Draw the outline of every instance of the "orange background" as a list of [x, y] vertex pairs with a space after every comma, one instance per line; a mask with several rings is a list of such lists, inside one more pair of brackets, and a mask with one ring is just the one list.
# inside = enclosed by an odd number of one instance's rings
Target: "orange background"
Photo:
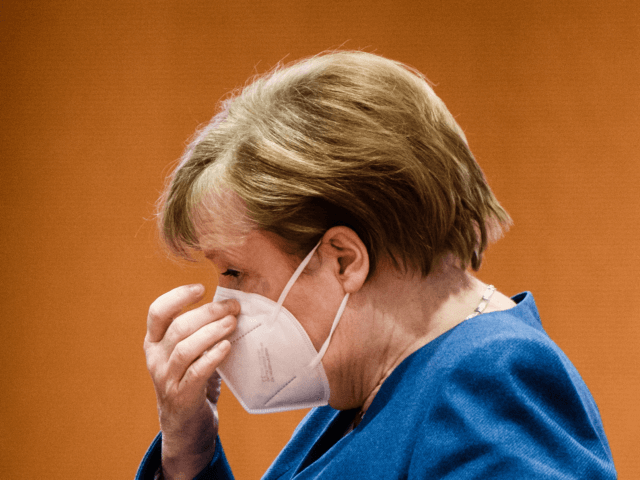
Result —
[[[578, 367], [598, 403], [621, 479], [640, 478], [640, 416], [636, 401], [640, 390], [639, 224], [640, 136], [640, 3], [631, 0], [595, 1], [345, 1], [300, 2], [295, 0], [47, 1], [4, 0], [0, 5], [0, 231], [2, 246], [0, 353], [0, 477], [10, 479], [131, 478], [158, 427], [153, 390], [142, 354], [146, 310], [155, 297], [181, 283], [206, 282], [210, 298], [215, 288], [213, 271], [172, 262], [160, 253], [152, 219], [153, 206], [171, 165], [196, 127], [214, 114], [217, 101], [253, 74], [267, 70], [282, 59], [291, 60], [336, 47], [363, 49], [411, 64], [426, 74], [466, 131], [472, 147], [499, 199], [515, 219], [513, 230], [490, 250], [480, 277], [512, 295], [526, 289], [534, 292], [546, 329]], [[221, 401], [221, 435], [237, 479], [259, 478], [305, 412], [259, 416], [246, 415], [226, 390]]]

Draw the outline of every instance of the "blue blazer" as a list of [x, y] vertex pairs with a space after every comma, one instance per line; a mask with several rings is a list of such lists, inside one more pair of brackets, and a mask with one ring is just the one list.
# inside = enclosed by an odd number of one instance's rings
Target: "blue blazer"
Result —
[[[386, 380], [360, 423], [353, 431], [345, 435], [356, 411], [338, 411], [327, 406], [313, 409], [298, 426], [291, 439], [264, 476], [264, 480], [351, 479], [566, 479], [616, 479], [611, 453], [596, 404], [574, 366], [543, 330], [532, 294], [526, 292], [513, 297], [517, 305], [509, 310], [484, 314], [463, 322], [407, 357]], [[219, 439], [211, 464], [195, 478], [200, 479], [233, 479]], [[147, 453], [136, 478], [151, 479], [160, 462], [160, 439], [159, 435]]]

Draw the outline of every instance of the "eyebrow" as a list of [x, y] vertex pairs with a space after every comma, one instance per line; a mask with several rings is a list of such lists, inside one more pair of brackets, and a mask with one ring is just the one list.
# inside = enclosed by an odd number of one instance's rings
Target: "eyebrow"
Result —
[[208, 250], [203, 250], [204, 255], [206, 259], [213, 260], [224, 256], [222, 252], [218, 249], [206, 249]]
[[226, 254], [219, 250], [212, 249], [205, 252], [203, 252], [206, 259], [210, 260], [212, 262], [217, 266], [222, 263], [232, 265], [236, 265], [239, 267], [245, 264], [242, 258], [239, 258], [231, 253], [226, 253]]

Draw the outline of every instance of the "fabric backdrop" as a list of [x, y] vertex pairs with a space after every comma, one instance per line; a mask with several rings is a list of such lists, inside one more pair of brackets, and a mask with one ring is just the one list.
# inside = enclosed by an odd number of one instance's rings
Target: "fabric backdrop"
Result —
[[[320, 3], [288, 0], [44, 1], [3, 0], [0, 4], [0, 230], [1, 239], [0, 408], [0, 477], [10, 479], [130, 478], [158, 427], [153, 386], [147, 374], [142, 347], [147, 307], [161, 293], [183, 283], [204, 282], [211, 298], [216, 282], [211, 269], [170, 261], [159, 248], [153, 220], [154, 204], [168, 172], [197, 126], [211, 118], [224, 93], [243, 85], [247, 78], [277, 64], [336, 48], [363, 49], [408, 63], [426, 74], [465, 130], [471, 145], [496, 194], [516, 222], [511, 232], [491, 249], [479, 277], [511, 295], [527, 289], [535, 294], [546, 329], [577, 366], [598, 403], [621, 478], [640, 478], [640, 413], [638, 409], [640, 349], [639, 215], [640, 145], [640, 3], [631, 0], [439, 1], [324, 0]], [[257, 479], [277, 453], [304, 412], [249, 417], [226, 389], [220, 404], [221, 432], [230, 462], [239, 479]]]

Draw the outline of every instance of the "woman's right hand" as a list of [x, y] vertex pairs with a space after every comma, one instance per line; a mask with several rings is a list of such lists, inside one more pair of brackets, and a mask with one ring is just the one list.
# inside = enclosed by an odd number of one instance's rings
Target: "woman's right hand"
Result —
[[147, 331], [144, 344], [147, 365], [155, 387], [162, 437], [162, 463], [164, 478], [193, 478], [208, 464], [213, 456], [218, 428], [216, 403], [219, 395], [220, 379], [215, 370], [230, 351], [230, 343], [226, 339], [236, 328], [236, 317], [240, 312], [238, 301], [228, 300], [206, 304], [182, 314], [184, 309], [200, 300], [204, 292], [202, 284], [179, 287], [157, 298], [150, 307], [147, 322]]

